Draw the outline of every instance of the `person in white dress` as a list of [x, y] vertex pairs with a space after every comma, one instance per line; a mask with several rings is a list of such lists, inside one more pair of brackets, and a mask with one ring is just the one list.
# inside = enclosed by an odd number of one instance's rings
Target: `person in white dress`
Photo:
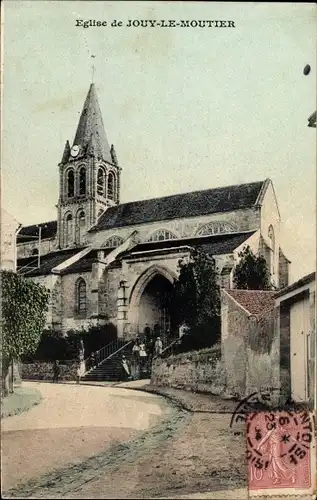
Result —
[[146, 367], [147, 354], [145, 348], [145, 344], [142, 342], [141, 342], [139, 347], [140, 347], [139, 355], [140, 357], [140, 366], [141, 370], [144, 370]]

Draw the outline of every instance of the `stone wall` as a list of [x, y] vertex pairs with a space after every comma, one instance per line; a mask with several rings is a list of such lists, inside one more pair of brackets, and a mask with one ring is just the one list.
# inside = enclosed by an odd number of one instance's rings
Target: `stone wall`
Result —
[[[22, 373], [22, 380], [53, 380], [53, 363], [47, 362], [34, 362], [36, 363], [23, 364], [21, 369]], [[77, 370], [78, 366], [78, 362], [74, 361], [65, 361], [60, 363], [60, 380], [71, 381], [76, 380]]]
[[256, 321], [253, 320], [253, 326], [250, 330], [246, 346], [246, 383], [245, 396], [255, 392], [260, 392], [280, 388], [280, 372], [279, 368], [280, 350], [280, 344], [279, 337], [275, 326], [276, 322], [275, 312], [273, 310], [272, 313]]
[[254, 392], [260, 392], [267, 389], [278, 388], [280, 384], [279, 377], [279, 340], [274, 328], [275, 320], [274, 311], [263, 318], [259, 319], [251, 315], [237, 304], [229, 295], [222, 291], [221, 297], [222, 305], [221, 329], [222, 345], [222, 360], [227, 376], [227, 393], [241, 397], [245, 397]]
[[220, 346], [218, 345], [211, 348], [198, 351], [189, 352], [171, 356], [165, 359], [158, 359], [153, 362], [152, 370], [151, 383], [160, 386], [164, 386], [200, 392], [210, 393], [219, 395], [223, 392], [226, 386], [226, 380], [224, 368], [221, 361]]
[[[81, 273], [75, 273], [62, 276], [62, 312], [61, 310], [62, 318], [62, 331], [65, 332], [69, 330], [79, 330], [83, 328], [88, 328], [93, 325], [90, 317], [92, 310], [91, 304], [92, 300], [91, 293], [91, 272], [83, 272]], [[76, 283], [79, 278], [83, 278], [86, 283], [86, 297], [87, 305], [86, 314], [84, 317], [76, 313]]]

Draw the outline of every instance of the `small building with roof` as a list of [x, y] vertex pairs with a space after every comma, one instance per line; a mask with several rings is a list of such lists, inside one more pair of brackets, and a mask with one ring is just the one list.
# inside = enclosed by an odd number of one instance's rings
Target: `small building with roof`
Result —
[[288, 399], [298, 402], [303, 402], [310, 403], [317, 410], [316, 379], [317, 378], [316, 369], [316, 273], [312, 272], [290, 285], [277, 292], [275, 298], [277, 317], [277, 331], [280, 341], [280, 362], [281, 386]]

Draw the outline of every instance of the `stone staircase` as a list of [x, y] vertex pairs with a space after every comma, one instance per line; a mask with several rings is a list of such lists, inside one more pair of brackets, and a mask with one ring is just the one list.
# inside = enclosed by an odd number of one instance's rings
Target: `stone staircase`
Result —
[[[123, 379], [123, 371], [121, 361], [123, 355], [129, 360], [131, 359], [133, 342], [132, 341], [128, 342], [122, 340], [118, 340], [102, 349], [98, 352], [99, 360], [99, 364], [87, 371], [81, 379], [83, 381], [119, 381]], [[106, 348], [106, 353], [111, 353], [103, 358], [104, 351]]]

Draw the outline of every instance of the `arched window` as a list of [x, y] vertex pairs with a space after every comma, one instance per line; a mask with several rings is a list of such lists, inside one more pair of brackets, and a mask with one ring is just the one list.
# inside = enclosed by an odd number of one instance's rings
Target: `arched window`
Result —
[[69, 197], [73, 197], [74, 195], [74, 173], [73, 169], [70, 169], [67, 174], [67, 196]]
[[107, 195], [109, 199], [114, 200], [115, 190], [115, 177], [113, 173], [111, 172], [109, 172], [108, 177], [108, 182]]
[[85, 234], [86, 224], [86, 219], [84, 210], [77, 213], [76, 230], [76, 243], [81, 243], [84, 232]]
[[73, 221], [71, 213], [66, 216], [65, 223], [65, 246], [70, 246], [73, 242]]
[[107, 240], [106, 241], [103, 246], [105, 248], [115, 248], [121, 245], [124, 241], [124, 239], [118, 236], [114, 235]]
[[268, 237], [270, 241], [271, 256], [270, 259], [270, 270], [272, 274], [274, 273], [274, 269], [275, 253], [275, 239], [274, 230], [272, 225], [270, 225], [268, 229]]
[[97, 178], [97, 194], [103, 196], [104, 196], [105, 192], [105, 174], [104, 169], [100, 168], [98, 169]]
[[208, 223], [200, 227], [196, 233], [197, 236], [203, 236], [221, 234], [226, 233], [230, 233], [236, 231], [237, 229], [233, 224], [225, 222], [219, 221], [216, 221]]
[[85, 195], [86, 193], [86, 171], [85, 167], [81, 167], [79, 173], [79, 195]]
[[75, 292], [76, 312], [81, 315], [86, 315], [87, 307], [86, 281], [82, 278], [79, 278], [76, 283], [76, 287]]
[[148, 241], [153, 241], [151, 242], [160, 241], [168, 240], [177, 239], [177, 236], [175, 234], [168, 230], [164, 229], [160, 229], [156, 231], [148, 238], [147, 242]]

